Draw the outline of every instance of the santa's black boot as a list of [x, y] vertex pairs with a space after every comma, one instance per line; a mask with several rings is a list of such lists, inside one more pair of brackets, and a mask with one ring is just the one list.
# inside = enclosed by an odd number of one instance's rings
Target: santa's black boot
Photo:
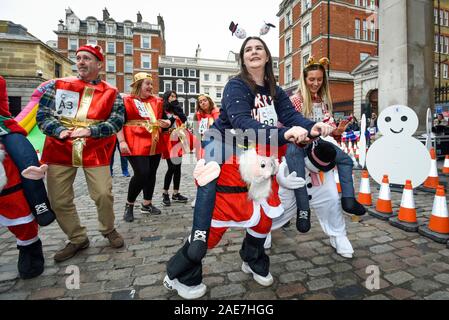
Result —
[[270, 286], [273, 282], [273, 278], [269, 271], [270, 262], [267, 254], [266, 256], [264, 245], [266, 237], [262, 238], [257, 238], [251, 235], [247, 232], [241, 248], [239, 253], [243, 261], [241, 269], [245, 273], [253, 275], [253, 279], [258, 283], [263, 286]]
[[359, 216], [363, 215], [367, 212], [366, 211], [365, 207], [358, 202], [354, 197], [342, 197], [341, 199], [341, 203], [343, 210], [351, 214], [357, 215]]
[[19, 275], [21, 279], [30, 279], [38, 276], [43, 273], [44, 269], [44, 258], [42, 248], [42, 243], [40, 239], [39, 240], [27, 246], [16, 245], [19, 250], [18, 267]]
[[308, 210], [303, 210], [297, 209], [297, 213], [296, 226], [297, 230], [302, 233], [305, 233], [309, 231], [311, 227], [311, 221], [310, 223], [311, 217], [311, 213], [310, 209]]

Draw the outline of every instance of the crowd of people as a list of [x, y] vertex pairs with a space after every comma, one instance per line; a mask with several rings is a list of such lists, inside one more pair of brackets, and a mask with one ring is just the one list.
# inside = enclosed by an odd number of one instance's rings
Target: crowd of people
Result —
[[[86, 229], [82, 226], [74, 202], [73, 184], [78, 168], [83, 169], [90, 196], [97, 208], [99, 231], [114, 249], [124, 247], [124, 238], [116, 231], [112, 189], [112, 163], [116, 147], [121, 152], [123, 175], [128, 176], [127, 161], [133, 170], [129, 183], [123, 218], [126, 223], [134, 222], [134, 207], [139, 194], [144, 192], [140, 210], [141, 214], [158, 215], [162, 212], [156, 205], [153, 197], [160, 160], [165, 158], [167, 165], [161, 198], [163, 206], [170, 206], [173, 202], [186, 203], [189, 199], [180, 193], [180, 186], [183, 155], [194, 150], [198, 161], [194, 171], [194, 182], [197, 187], [196, 197], [192, 199], [193, 219], [191, 231], [183, 245], [168, 262], [164, 285], [188, 300], [205, 295], [206, 287], [202, 281], [202, 264], [208, 249], [215, 247], [229, 227], [237, 227], [246, 230], [240, 254], [243, 272], [248, 273], [262, 286], [271, 286], [270, 261], [265, 248], [270, 245], [270, 232], [296, 217], [296, 227], [302, 234], [310, 230], [311, 208], [316, 210], [321, 226], [338, 254], [348, 258], [352, 256], [352, 247], [347, 237], [342, 209], [350, 214], [363, 215], [366, 209], [355, 199], [352, 174], [353, 162], [336, 144], [358, 129], [355, 117], [335, 122], [326, 69], [329, 60], [311, 58], [304, 67], [297, 92], [290, 98], [276, 83], [273, 71], [273, 59], [265, 42], [260, 37], [248, 37], [243, 42], [240, 52], [240, 73], [228, 81], [224, 89], [221, 109], [217, 108], [211, 98], [205, 94], [198, 95], [193, 132], [186, 128], [187, 119], [174, 91], [166, 91], [161, 99], [153, 93], [153, 77], [143, 71], [134, 75], [130, 95], [120, 95], [117, 89], [100, 79], [99, 73], [105, 61], [101, 46], [84, 45], [75, 52], [78, 76], [51, 80], [43, 86], [36, 117], [37, 124], [46, 137], [41, 161], [47, 165], [47, 192], [41, 179], [31, 190], [41, 190], [37, 201], [26, 194], [32, 213], [36, 202], [47, 204], [41, 214], [35, 214], [41, 225], [48, 225], [54, 217], [68, 239], [67, 245], [53, 256], [56, 262], [68, 260], [90, 245]], [[0, 139], [20, 170], [39, 165], [32, 155], [20, 149], [18, 158], [12, 139], [24, 139], [25, 132], [9, 132]], [[328, 178], [334, 168], [338, 171], [343, 193], [340, 200], [334, 180]], [[0, 108], [2, 121], [12, 119], [5, 108]]]

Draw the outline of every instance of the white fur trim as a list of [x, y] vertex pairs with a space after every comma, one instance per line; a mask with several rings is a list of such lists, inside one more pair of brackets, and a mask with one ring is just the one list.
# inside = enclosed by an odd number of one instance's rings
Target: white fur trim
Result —
[[218, 228], [226, 227], [230, 227], [249, 228], [255, 226], [259, 223], [261, 215], [260, 212], [260, 205], [255, 203], [253, 203], [253, 212], [250, 219], [243, 221], [238, 221], [226, 220], [228, 221], [212, 219], [211, 226], [214, 227], [220, 227]]
[[7, 227], [12, 226], [20, 225], [28, 223], [34, 220], [35, 219], [33, 215], [31, 213], [27, 216], [14, 219], [9, 219], [1, 215], [0, 216], [0, 225]]
[[263, 234], [256, 232], [253, 230], [248, 228], [246, 231], [252, 236], [256, 238], [258, 238], [262, 239], [266, 238], [268, 234]]
[[21, 240], [17, 239], [17, 245], [23, 246], [27, 246], [32, 244], [38, 241], [39, 240], [39, 236], [37, 236], [33, 238], [28, 240]]

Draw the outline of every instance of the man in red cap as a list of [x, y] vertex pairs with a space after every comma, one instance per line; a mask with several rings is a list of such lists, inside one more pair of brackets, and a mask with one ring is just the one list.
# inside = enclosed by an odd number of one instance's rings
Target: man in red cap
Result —
[[47, 183], [50, 202], [56, 214], [57, 221], [70, 240], [66, 247], [56, 253], [54, 257], [56, 262], [64, 261], [72, 257], [79, 251], [88, 247], [89, 243], [85, 227], [81, 226], [74, 202], [73, 182], [78, 168], [83, 168], [88, 186], [89, 194], [95, 202], [97, 208], [99, 224], [99, 232], [108, 239], [112, 247], [119, 248], [124, 245], [124, 240], [114, 227], [115, 216], [113, 209], [112, 181], [109, 170], [109, 166], [116, 141], [116, 133], [122, 128], [124, 120], [124, 108], [123, 101], [116, 88], [99, 78], [99, 73], [103, 65], [104, 57], [100, 46], [85, 45], [79, 48], [76, 53], [76, 64], [79, 75], [74, 77], [55, 79], [47, 86], [45, 94], [41, 97], [36, 117], [39, 127], [46, 137], [41, 160], [48, 165]]

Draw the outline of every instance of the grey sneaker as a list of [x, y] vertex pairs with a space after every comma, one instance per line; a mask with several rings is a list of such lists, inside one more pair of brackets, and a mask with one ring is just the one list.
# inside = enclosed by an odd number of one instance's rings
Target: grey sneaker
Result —
[[141, 213], [153, 215], [157, 215], [161, 214], [161, 210], [151, 204], [147, 205], [142, 204], [140, 209]]

